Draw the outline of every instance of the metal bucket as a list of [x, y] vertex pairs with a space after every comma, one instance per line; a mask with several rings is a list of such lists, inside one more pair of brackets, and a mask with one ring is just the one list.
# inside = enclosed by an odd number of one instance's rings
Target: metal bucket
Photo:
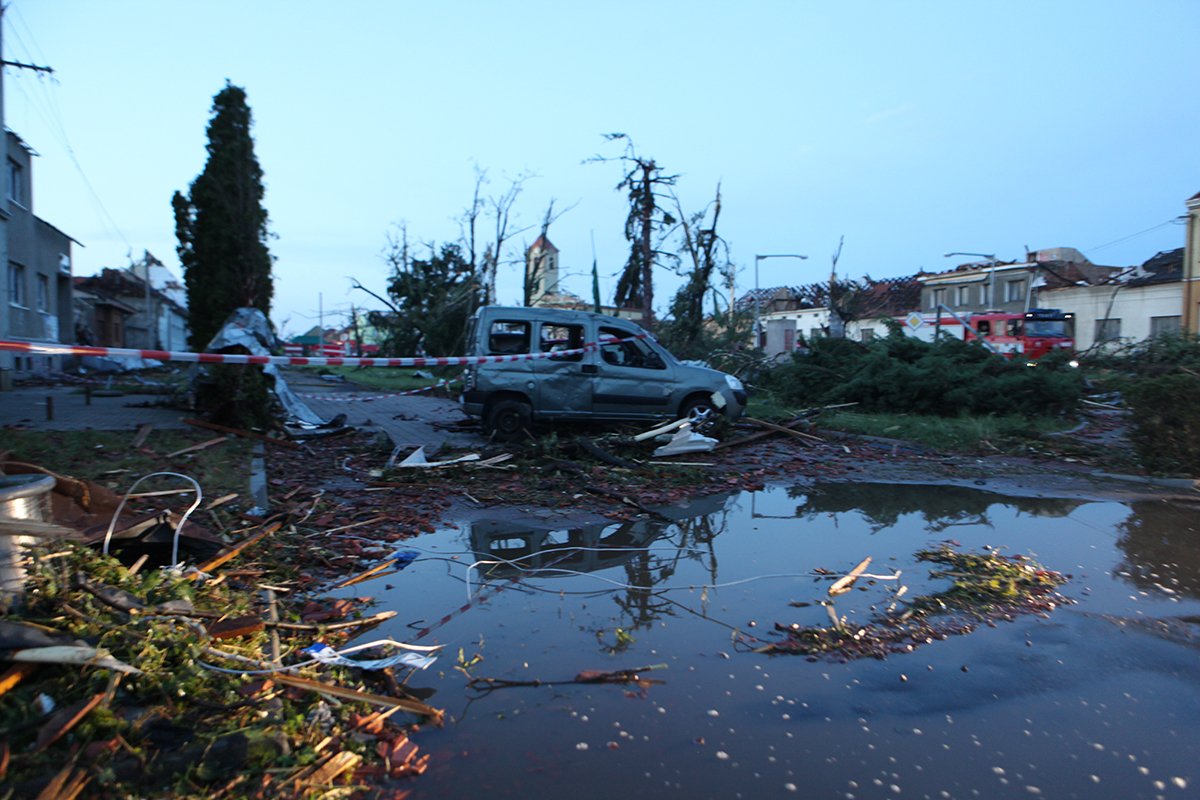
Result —
[[[53, 477], [40, 474], [0, 476], [0, 516], [12, 519], [25, 519], [45, 522], [49, 516], [50, 494], [57, 483]], [[25, 535], [10, 535], [0, 532], [0, 604], [24, 594], [26, 555], [23, 549], [36, 541], [36, 537]]]

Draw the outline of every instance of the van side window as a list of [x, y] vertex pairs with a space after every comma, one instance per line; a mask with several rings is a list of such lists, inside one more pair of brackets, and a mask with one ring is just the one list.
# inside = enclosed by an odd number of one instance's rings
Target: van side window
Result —
[[643, 340], [631, 337], [630, 333], [621, 329], [600, 327], [599, 332], [599, 342], [601, 354], [605, 363], [618, 366], [647, 369], [665, 369], [665, 365], [659, 355]]
[[977, 332], [982, 336], [990, 335], [990, 320], [978, 320], [976, 326]]
[[[584, 347], [584, 329], [582, 325], [564, 325], [543, 323], [540, 328], [540, 343], [539, 352], [546, 353], [557, 353], [563, 351], [578, 350]], [[584, 353], [576, 353], [569, 355], [554, 356], [552, 360], [559, 361], [581, 361]]]
[[1007, 335], [1013, 337], [1017, 337], [1021, 336], [1022, 328], [1021, 320], [1017, 319], [1012, 319], [1007, 322]]
[[492, 323], [488, 335], [488, 355], [513, 355], [530, 353], [531, 333], [531, 326], [529, 322], [499, 320]]

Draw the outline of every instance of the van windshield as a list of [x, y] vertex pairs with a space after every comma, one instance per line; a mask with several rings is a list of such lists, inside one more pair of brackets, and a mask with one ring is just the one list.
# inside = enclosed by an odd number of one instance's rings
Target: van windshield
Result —
[[600, 327], [599, 332], [599, 348], [602, 360], [606, 363], [616, 366], [644, 369], [665, 369], [666, 365], [659, 346], [650, 344], [649, 334], [610, 327]]

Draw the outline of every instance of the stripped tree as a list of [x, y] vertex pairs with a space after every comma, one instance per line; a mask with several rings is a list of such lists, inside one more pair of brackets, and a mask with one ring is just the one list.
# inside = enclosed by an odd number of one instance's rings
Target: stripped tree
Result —
[[664, 195], [660, 190], [674, 185], [678, 176], [664, 174], [653, 158], [645, 158], [637, 152], [630, 138], [624, 133], [604, 134], [607, 141], [623, 140], [626, 144], [624, 152], [615, 158], [597, 156], [589, 161], [604, 161], [619, 160], [627, 171], [615, 189], [628, 192], [630, 210], [625, 223], [624, 234], [631, 247], [627, 262], [618, 280], [614, 301], [617, 308], [642, 308], [642, 327], [651, 328], [654, 322], [653, 309], [653, 268], [656, 256], [660, 254], [656, 247], [656, 232], [660, 237], [675, 225], [676, 219], [660, 202]]

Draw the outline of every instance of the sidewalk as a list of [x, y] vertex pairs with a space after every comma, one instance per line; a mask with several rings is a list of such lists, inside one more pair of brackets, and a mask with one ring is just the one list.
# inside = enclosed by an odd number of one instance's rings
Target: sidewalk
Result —
[[[397, 446], [424, 446], [430, 456], [444, 445], [459, 448], [479, 447], [485, 442], [478, 432], [447, 430], [443, 428], [465, 419], [457, 403], [449, 399], [423, 396], [404, 396], [360, 388], [346, 382], [328, 383], [311, 373], [285, 370], [284, 377], [291, 389], [316, 413], [327, 420], [345, 413], [346, 424], [366, 430], [379, 429]], [[195, 415], [179, 409], [148, 406], [158, 399], [157, 395], [92, 396], [90, 403], [79, 387], [48, 386], [17, 389], [0, 393], [0, 427], [13, 426], [38, 430], [122, 430], [133, 432], [142, 424], [151, 423], [157, 428], [188, 428], [181, 420]]]
[[180, 420], [189, 415], [179, 410], [147, 405], [155, 402], [159, 395], [92, 396], [90, 402], [80, 387], [62, 386], [18, 388], [0, 393], [0, 427], [13, 426], [44, 430], [122, 430], [135, 431], [142, 423], [151, 423], [157, 428], [180, 428], [189, 427]]
[[457, 402], [444, 398], [419, 395], [397, 395], [381, 390], [360, 388], [348, 382], [327, 382], [310, 372], [283, 370], [284, 377], [291, 389], [316, 413], [327, 420], [344, 413], [347, 424], [358, 428], [382, 430], [396, 446], [425, 446], [427, 454], [431, 455], [444, 445], [457, 448], [474, 448], [484, 445], [484, 439], [478, 431], [447, 431], [446, 427], [466, 419]]

